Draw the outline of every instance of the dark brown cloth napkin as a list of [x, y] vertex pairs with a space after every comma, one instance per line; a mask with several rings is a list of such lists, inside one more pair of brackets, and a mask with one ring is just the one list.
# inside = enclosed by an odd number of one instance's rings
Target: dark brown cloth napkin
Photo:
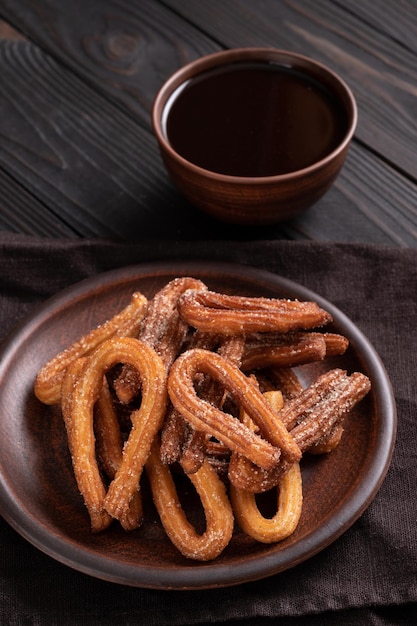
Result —
[[2, 337], [39, 304], [63, 288], [99, 272], [127, 265], [157, 261], [201, 259], [242, 263], [271, 271], [296, 281], [325, 297], [347, 314], [369, 338], [379, 353], [392, 380], [398, 411], [398, 437], [390, 470], [376, 498], [359, 520], [338, 540], [316, 556], [286, 572], [260, 581], [218, 590], [175, 592], [136, 589], [101, 581], [73, 570], [43, 554], [22, 538], [0, 518], [0, 597], [1, 625], [70, 625], [97, 626], [164, 625], [224, 623], [284, 624], [289, 626], [339, 624], [415, 624], [417, 598], [417, 251], [361, 245], [279, 241], [249, 242], [149, 242], [121, 243], [97, 240], [44, 240], [3, 233], [0, 237], [0, 332]]

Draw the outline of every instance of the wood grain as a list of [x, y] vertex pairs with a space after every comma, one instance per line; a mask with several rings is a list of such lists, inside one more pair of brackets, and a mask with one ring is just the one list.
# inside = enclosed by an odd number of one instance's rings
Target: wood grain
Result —
[[381, 161], [376, 161], [374, 155], [359, 145], [353, 144], [341, 174], [328, 194], [306, 214], [286, 225], [285, 232], [290, 239], [310, 239], [314, 240], [370, 242], [400, 247], [417, 247], [417, 191], [414, 184]]
[[374, 0], [371, 2], [365, 2], [362, 0], [349, 0], [349, 11], [355, 13], [359, 19], [364, 21], [388, 35], [394, 40], [413, 51], [417, 53], [417, 6], [414, 0], [401, 0], [401, 2], [387, 2], [387, 0]]
[[121, 237], [166, 235], [173, 236], [186, 224], [196, 230], [195, 211], [182, 201], [175, 205], [175, 198], [180, 197], [172, 189], [163, 168], [153, 136], [89, 87], [73, 74], [60, 66], [39, 48], [29, 42], [4, 42], [0, 47], [0, 90], [3, 106], [3, 117], [9, 122], [1, 126], [0, 165], [16, 180], [77, 234], [87, 236], [95, 235]]
[[[268, 228], [246, 229], [221, 225], [193, 210], [173, 188], [166, 175], [153, 137], [124, 113], [30, 42], [13, 41], [0, 44], [0, 86], [5, 124], [1, 125], [0, 164], [15, 181], [13, 204], [19, 206], [16, 183], [23, 185], [22, 206], [15, 211], [4, 209], [0, 224], [11, 230], [31, 231], [35, 234], [86, 236], [113, 236], [123, 238], [155, 237], [244, 239], [248, 237], [269, 239], [286, 237], [335, 240], [372, 241], [394, 245], [414, 245], [417, 238], [410, 199], [416, 193], [411, 183], [376, 159], [360, 146], [355, 146], [335, 186], [311, 211], [290, 224]], [[388, 183], [390, 189], [403, 190], [403, 202], [399, 204], [395, 194], [384, 189]], [[38, 212], [26, 210], [30, 192]], [[391, 228], [384, 221], [388, 215]], [[48, 208], [42, 217], [42, 206]], [[366, 176], [362, 167], [367, 162]], [[5, 206], [7, 193], [1, 202]]]
[[[105, 236], [128, 239], [145, 237], [176, 238], [271, 239], [284, 238], [368, 242], [417, 247], [416, 211], [417, 143], [416, 97], [417, 69], [415, 50], [416, 10], [412, 2], [379, 1], [371, 5], [354, 0], [342, 4], [321, 0], [264, 0], [261, 4], [243, 0], [213, 0], [209, 3], [196, 3], [189, 0], [136, 0], [37, 2], [33, 0], [2, 0], [0, 14], [7, 22], [0, 22], [0, 169], [7, 184], [0, 205], [0, 228], [36, 234], [69, 234], [76, 237]], [[158, 87], [176, 69], [191, 59], [227, 46], [269, 45], [287, 48], [316, 57], [339, 72], [352, 87], [359, 103], [359, 127], [347, 163], [333, 188], [315, 207], [295, 221], [271, 228], [243, 229], [221, 225], [195, 211], [172, 186], [165, 173], [150, 127], [150, 109]], [[35, 210], [27, 211], [32, 197]]]
[[219, 45], [170, 10], [151, 0], [132, 2], [128, 0], [111, 0], [104, 3], [100, 0], [53, 2], [3, 0], [0, 11], [10, 23], [89, 83], [93, 84], [95, 88], [135, 114], [135, 118], [146, 128], [150, 127], [149, 113], [155, 94], [166, 78], [180, 66], [197, 57], [219, 49]]
[[78, 234], [61, 219], [58, 218], [45, 206], [0, 168], [0, 230], [31, 235], [36, 234], [40, 236], [56, 238], [59, 237], [70, 237]]

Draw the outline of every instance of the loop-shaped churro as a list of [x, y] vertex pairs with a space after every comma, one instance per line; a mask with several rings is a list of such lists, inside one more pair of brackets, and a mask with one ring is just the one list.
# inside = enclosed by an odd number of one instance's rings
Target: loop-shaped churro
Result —
[[208, 332], [218, 332], [231, 335], [258, 332], [286, 332], [294, 330], [309, 329], [322, 326], [332, 321], [331, 315], [326, 311], [320, 308], [315, 302], [280, 299], [272, 299], [257, 297], [249, 297], [220, 294], [209, 290], [203, 291], [188, 290], [180, 297], [178, 305], [180, 313], [185, 320], [193, 327]]
[[[282, 452], [282, 457], [291, 462], [297, 461], [302, 457], [299, 449], [285, 427], [276, 417], [273, 411], [255, 385], [233, 364], [219, 355], [205, 350], [193, 349], [186, 352], [177, 358], [171, 369], [168, 381], [168, 390], [171, 401], [177, 410], [196, 428], [212, 435], [232, 450], [240, 453], [261, 467], [271, 468], [276, 465]], [[200, 373], [206, 374], [221, 383], [230, 393], [238, 406], [242, 406], [259, 428], [262, 437], [254, 433], [237, 419], [215, 407], [203, 399], [199, 398], [194, 387], [195, 376]]]
[[[236, 486], [231, 479], [230, 484], [230, 494], [233, 510], [237, 520], [242, 530], [254, 539], [264, 543], [278, 542], [289, 536], [295, 531], [301, 515], [303, 498], [301, 472], [299, 463], [290, 464], [285, 472], [263, 471], [259, 468], [254, 469], [253, 463], [233, 452], [229, 466], [229, 472], [242, 475], [246, 481], [252, 480], [250, 490]], [[272, 517], [265, 517], [259, 509], [254, 492], [259, 493], [272, 489], [277, 488], [277, 511]], [[266, 399], [277, 414], [282, 409], [284, 402], [281, 392], [277, 391], [263, 393]], [[249, 428], [256, 429], [255, 425], [247, 414], [242, 414], [242, 421], [247, 424]], [[253, 488], [254, 472], [256, 475], [258, 484]], [[263, 477], [263, 488], [259, 487]]]
[[[187, 473], [193, 473], [202, 465], [205, 456], [208, 437], [206, 432], [197, 430], [189, 425], [189, 433], [184, 442], [180, 459], [183, 470]], [[222, 357], [233, 363], [236, 367], [240, 367], [245, 341], [243, 336], [236, 336], [226, 337], [221, 335], [217, 351]], [[223, 387], [214, 380], [206, 377], [203, 378], [198, 386], [198, 396], [221, 410], [227, 397]]]
[[75, 390], [78, 383], [82, 381], [87, 361], [85, 357], [70, 362], [64, 373], [62, 384], [62, 400], [61, 407], [68, 438], [68, 445], [71, 455], [75, 478], [79, 489], [90, 517], [91, 528], [93, 532], [99, 532], [105, 529], [110, 525], [112, 518], [104, 509], [104, 501], [106, 490], [97, 462], [95, 451], [95, 440], [92, 409], [78, 418], [77, 405]]
[[95, 328], [63, 351], [59, 353], [44, 365], [37, 375], [34, 386], [34, 393], [41, 402], [52, 405], [59, 402], [61, 394], [61, 386], [65, 371], [69, 364], [76, 359], [88, 355], [102, 343], [112, 337], [132, 337], [137, 335], [147, 309], [148, 300], [143, 294], [136, 292], [132, 295], [130, 303], [125, 308], [103, 324]]
[[302, 477], [299, 463], [294, 463], [280, 479], [277, 488], [277, 511], [273, 517], [265, 517], [258, 508], [255, 494], [235, 487], [231, 484], [230, 491], [232, 506], [237, 522], [244, 532], [259, 542], [268, 543], [279, 542], [291, 535], [296, 529], [301, 515], [303, 498], [302, 489]]
[[220, 555], [231, 539], [234, 525], [234, 518], [230, 502], [227, 495], [225, 486], [206, 458], [201, 467], [189, 477], [199, 496], [203, 507], [206, 520], [206, 527], [203, 533], [199, 534], [188, 520], [179, 499], [174, 481], [169, 468], [161, 462], [158, 442], [155, 440], [148, 460], [146, 464], [146, 469], [151, 487], [154, 502], [166, 533], [172, 542], [184, 556], [191, 559], [205, 561], [214, 559]]
[[[122, 462], [122, 455], [123, 443], [119, 420], [106, 377], [103, 377], [103, 384], [96, 403], [94, 419], [94, 429], [96, 436], [96, 446], [97, 456], [104, 471], [109, 479], [113, 479]], [[120, 517], [120, 523], [125, 530], [132, 530], [138, 528], [141, 524], [143, 520], [143, 515], [142, 500], [140, 491], [135, 491], [125, 514]]]
[[[87, 358], [82, 374], [75, 383], [72, 395], [71, 412], [71, 421], [74, 432], [72, 449], [73, 461], [79, 488], [89, 509], [89, 494], [92, 484], [99, 490], [98, 482], [92, 470], [96, 465], [94, 447], [93, 416], [94, 406], [99, 396], [105, 373], [118, 363], [128, 363], [140, 373], [142, 395], [140, 407], [131, 413], [132, 428], [124, 448], [120, 464], [104, 498], [103, 505], [108, 514], [120, 520], [127, 512], [134, 493], [138, 490], [140, 477], [154, 437], [161, 425], [167, 403], [166, 378], [166, 370], [160, 358], [153, 349], [134, 338], [113, 338], [103, 343]], [[86, 450], [87, 438], [90, 444]]]
[[109, 351], [108, 357], [110, 366], [114, 364], [117, 359], [136, 369], [140, 373], [141, 383], [141, 403], [139, 409], [132, 412], [130, 416], [132, 427], [123, 449], [122, 462], [109, 486], [105, 501], [105, 508], [113, 517], [120, 519], [125, 514], [134, 493], [139, 487], [139, 480], [153, 440], [161, 426], [164, 418], [167, 402], [166, 369], [161, 359], [151, 347], [141, 341], [125, 339], [118, 342], [120, 346], [114, 345], [114, 351]]
[[[358, 372], [349, 375], [343, 369], [328, 370], [304, 389], [293, 366], [345, 353], [349, 341], [341, 335], [316, 330], [331, 321], [331, 316], [314, 302], [223, 295], [211, 291], [198, 279], [183, 277], [172, 280], [148, 301], [138, 292], [127, 307], [104, 324], [90, 332], [45, 365], [35, 380], [35, 394], [47, 405], [60, 402], [76, 480], [88, 512], [93, 533], [106, 529], [115, 517], [126, 531], [139, 527], [142, 520], [141, 474], [146, 466], [152, 496], [167, 535], [185, 557], [205, 561], [216, 558], [228, 544], [233, 534], [234, 514], [228, 496], [228, 486], [240, 528], [256, 540], [266, 543], [280, 541], [296, 530], [302, 508], [302, 488], [299, 462], [303, 453], [323, 454], [339, 445], [345, 417], [370, 389], [370, 379]], [[188, 479], [194, 485], [204, 511], [206, 525], [200, 527], [200, 515], [195, 528], [187, 518], [180, 489]], [[277, 488], [277, 514], [266, 518], [256, 494]], [[175, 475], [167, 466], [176, 462]]]

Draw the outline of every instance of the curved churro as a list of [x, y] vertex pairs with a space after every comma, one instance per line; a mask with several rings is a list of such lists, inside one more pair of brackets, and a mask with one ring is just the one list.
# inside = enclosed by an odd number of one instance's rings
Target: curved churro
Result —
[[[72, 394], [71, 411], [71, 422], [75, 431], [72, 453], [80, 490], [89, 508], [88, 494], [92, 483], [98, 491], [99, 485], [90, 470], [96, 464], [95, 460], [93, 424], [93, 410], [100, 393], [105, 373], [118, 363], [128, 363], [140, 373], [142, 385], [142, 398], [140, 408], [131, 413], [132, 429], [123, 451], [122, 459], [103, 501], [104, 509], [113, 517], [120, 519], [127, 513], [133, 494], [138, 490], [141, 473], [153, 439], [162, 422], [167, 402], [166, 381], [166, 371], [161, 360], [153, 349], [133, 338], [113, 338], [103, 343], [87, 358], [81, 375], [75, 383]], [[92, 479], [86, 479], [87, 469], [90, 473]], [[86, 453], [87, 441], [89, 447]]]
[[313, 302], [304, 302], [293, 300], [235, 296], [220, 294], [210, 291], [199, 291], [189, 290], [180, 297], [178, 305], [181, 315], [191, 326], [207, 332], [218, 332], [231, 335], [236, 334], [273, 331], [286, 332], [293, 330], [308, 329], [325, 325], [332, 320], [331, 315]]
[[[166, 369], [161, 359], [151, 347], [141, 341], [133, 339], [120, 339], [105, 347], [96, 356], [96, 362], [100, 364], [103, 360], [110, 368], [117, 362], [127, 363], [139, 372], [141, 380], [141, 403], [139, 409], [132, 411], [130, 416], [132, 427], [123, 449], [122, 462], [109, 486], [105, 501], [105, 510], [118, 520], [125, 514], [134, 493], [139, 487], [139, 480], [153, 440], [162, 424], [167, 404]], [[96, 363], [92, 362], [92, 371]]]
[[[204, 461], [208, 437], [207, 433], [196, 429], [190, 426], [188, 434], [183, 445], [180, 459], [183, 470], [187, 473], [193, 473], [201, 466]], [[243, 336], [236, 336], [226, 337], [222, 335], [218, 340], [219, 345], [217, 349], [218, 354], [239, 368], [241, 364], [242, 355], [244, 350], [245, 341]], [[198, 395], [206, 401], [222, 410], [226, 397], [224, 388], [212, 379], [205, 377], [200, 382], [198, 386]]]
[[293, 463], [288, 470], [279, 480], [277, 487], [277, 511], [274, 516], [269, 518], [263, 516], [258, 507], [254, 493], [237, 488], [231, 485], [230, 490], [232, 506], [237, 522], [244, 532], [259, 542], [268, 543], [281, 541], [289, 536], [295, 531], [301, 515], [303, 498], [302, 491], [302, 479], [299, 463]]
[[[257, 388], [237, 367], [219, 355], [205, 350], [194, 349], [188, 351], [179, 357], [172, 366], [168, 380], [168, 388], [170, 399], [178, 411], [192, 424], [198, 429], [202, 430], [215, 437], [231, 449], [240, 453], [261, 467], [272, 468], [277, 464], [281, 453], [284, 458], [292, 462], [300, 460], [300, 451], [283, 424], [276, 420], [274, 413]], [[199, 372], [212, 377], [223, 385], [231, 394], [238, 405], [243, 407], [257, 425], [264, 439], [257, 435], [238, 420], [220, 410], [197, 396], [194, 386], [194, 379]]]
[[71, 362], [79, 357], [86, 356], [102, 343], [112, 337], [132, 337], [137, 334], [142, 323], [147, 307], [148, 302], [145, 296], [136, 291], [132, 296], [129, 304], [121, 311], [107, 321], [79, 339], [66, 349], [55, 356], [40, 370], [35, 380], [34, 389], [35, 394], [40, 401], [46, 404], [54, 404], [60, 401], [61, 385], [66, 369]]
[[[177, 307], [178, 299], [185, 290], [192, 289], [198, 291], [208, 289], [202, 281], [189, 277], [183, 277], [174, 279], [157, 292], [150, 301], [138, 337], [142, 342], [152, 347], [159, 355], [168, 370], [173, 361], [176, 357], [185, 338], [188, 330], [188, 325], [180, 316]], [[140, 382], [133, 368], [125, 364], [121, 372], [114, 382], [114, 387], [118, 396], [119, 400], [127, 404], [133, 400], [140, 388]]]
[[77, 385], [83, 378], [87, 362], [86, 357], [71, 361], [64, 372], [62, 383], [62, 412], [67, 432], [69, 448], [72, 460], [75, 478], [79, 489], [90, 517], [92, 532], [100, 532], [109, 526], [112, 520], [110, 516], [104, 509], [104, 501], [106, 490], [97, 462], [95, 451], [95, 441], [92, 409], [79, 415], [77, 403], [77, 397], [75, 392]]
[[[164, 464], [172, 464], [179, 461], [182, 456], [184, 469], [188, 466], [188, 472], [195, 471], [202, 464], [206, 433], [202, 433], [197, 431], [186, 422], [180, 412], [175, 409], [171, 404], [168, 409], [161, 432], [161, 440], [160, 449], [161, 459]], [[191, 336], [187, 349], [198, 348], [209, 350], [215, 350], [219, 342], [219, 338], [215, 335], [197, 331]], [[207, 383], [202, 376], [198, 383], [199, 387], [207, 387]]]
[[161, 462], [158, 443], [155, 439], [150, 456], [146, 464], [146, 469], [152, 491], [154, 502], [165, 530], [169, 538], [182, 554], [188, 558], [203, 561], [211, 560], [217, 557], [228, 544], [232, 536], [234, 523], [234, 517], [224, 484], [206, 459], [201, 467], [189, 477], [199, 496], [204, 510], [206, 521], [206, 530], [200, 535], [187, 519], [180, 502], [174, 481], [168, 467]]
[[[285, 424], [291, 436], [303, 454], [311, 449], [319, 442], [326, 443], [326, 437], [336, 437], [335, 433], [342, 424], [345, 417], [359, 401], [363, 399], [370, 389], [370, 381], [366, 376], [358, 372], [349, 375], [341, 369], [335, 369], [323, 374], [299, 395], [285, 403], [282, 409], [278, 411], [277, 418]], [[245, 458], [231, 456], [228, 473], [230, 482], [237, 487], [257, 493], [266, 491], [273, 487], [287, 470], [290, 465], [285, 459], [270, 470], [258, 467]], [[323, 446], [323, 452], [329, 449]]]
[[[94, 423], [94, 429], [96, 436], [96, 446], [97, 456], [104, 471], [109, 479], [114, 478], [122, 462], [123, 440], [119, 420], [106, 377], [103, 377], [103, 384], [98, 397], [95, 408]], [[135, 491], [129, 505], [124, 514], [120, 518], [120, 523], [125, 530], [132, 530], [139, 527], [143, 520], [143, 515], [142, 500], [140, 491]]]

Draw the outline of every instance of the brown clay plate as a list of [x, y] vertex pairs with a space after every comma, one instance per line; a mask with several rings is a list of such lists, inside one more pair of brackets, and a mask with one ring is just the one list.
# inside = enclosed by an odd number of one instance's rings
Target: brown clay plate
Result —
[[[221, 587], [259, 579], [285, 570], [302, 562], [331, 544], [354, 523], [374, 498], [386, 474], [391, 458], [396, 432], [396, 411], [391, 385], [380, 359], [372, 346], [356, 326], [340, 311], [319, 296], [299, 285], [271, 273], [237, 265], [183, 262], [170, 265], [154, 264], [130, 267], [97, 276], [77, 284], [48, 301], [18, 328], [3, 346], [0, 364], [0, 512], [13, 528], [35, 546], [57, 560], [85, 573], [106, 580], [133, 586], [164, 589], [191, 589]], [[304, 505], [299, 527], [289, 539], [274, 545], [266, 545], [253, 541], [236, 528], [232, 541], [220, 557], [213, 562], [203, 564], [188, 561], [177, 552], [165, 535], [144, 484], [146, 520], [141, 528], [128, 534], [116, 524], [100, 535], [91, 535], [88, 519], [74, 480], [60, 412], [37, 402], [32, 391], [34, 377], [43, 363], [64, 347], [121, 308], [128, 301], [132, 290], [140, 290], [149, 297], [170, 279], [182, 275], [190, 275], [201, 278], [213, 289], [230, 293], [315, 300], [334, 315], [334, 329], [350, 339], [348, 354], [328, 362], [302, 367], [300, 372], [306, 384], [325, 369], [340, 365], [349, 370], [362, 370], [372, 380], [372, 391], [349, 417], [342, 443], [330, 455], [303, 460]], [[192, 520], [198, 523], [199, 512], [192, 493], [187, 491], [184, 503]]]

